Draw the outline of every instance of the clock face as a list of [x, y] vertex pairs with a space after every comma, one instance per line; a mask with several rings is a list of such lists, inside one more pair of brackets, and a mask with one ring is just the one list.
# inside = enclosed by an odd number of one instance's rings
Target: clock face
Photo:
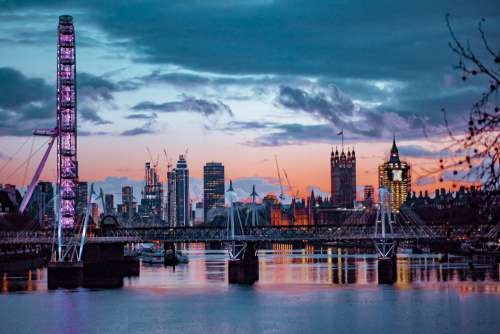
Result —
[[392, 177], [393, 181], [402, 181], [402, 171], [400, 170], [393, 170], [392, 173]]

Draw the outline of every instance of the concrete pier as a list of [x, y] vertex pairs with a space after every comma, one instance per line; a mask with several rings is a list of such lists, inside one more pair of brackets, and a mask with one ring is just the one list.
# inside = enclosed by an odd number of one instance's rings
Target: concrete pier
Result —
[[390, 285], [395, 283], [397, 279], [397, 261], [396, 256], [392, 256], [387, 258], [378, 258], [378, 284], [388, 284]]
[[53, 262], [49, 264], [48, 271], [48, 283], [49, 289], [64, 288], [73, 288], [81, 286], [89, 288], [117, 288], [123, 286], [123, 278], [126, 276], [135, 276], [139, 275], [139, 259], [131, 256], [124, 256], [124, 244], [120, 243], [101, 243], [99, 244], [86, 244], [83, 253], [83, 260], [80, 262]]
[[245, 251], [241, 256], [241, 258], [233, 259], [228, 260], [228, 277], [229, 283], [234, 284], [252, 284], [259, 280], [259, 264], [258, 257], [256, 253], [256, 245], [253, 243], [248, 243]]
[[49, 289], [66, 288], [72, 289], [83, 285], [83, 262], [50, 262], [47, 269], [48, 287]]

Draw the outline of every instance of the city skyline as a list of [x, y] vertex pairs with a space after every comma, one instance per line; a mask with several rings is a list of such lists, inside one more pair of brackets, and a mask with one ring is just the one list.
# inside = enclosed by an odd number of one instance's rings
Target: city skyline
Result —
[[[191, 175], [201, 180], [203, 164], [208, 161], [221, 161], [226, 168], [227, 179], [254, 178], [276, 184], [273, 157], [276, 153], [301, 196], [306, 196], [311, 188], [327, 193], [330, 187], [328, 160], [324, 158], [340, 141], [336, 134], [342, 127], [346, 135], [346, 144], [355, 145], [358, 162], [356, 179], [359, 186], [377, 184], [377, 166], [386, 160], [393, 134], [397, 136], [401, 157], [414, 164], [414, 190], [450, 187], [455, 175], [444, 173], [445, 184], [439, 184], [437, 175], [429, 176], [422, 170], [438, 166], [437, 159], [451, 155], [448, 151], [439, 152], [445, 133], [440, 111], [442, 107], [455, 108], [453, 114], [468, 109], [470, 95], [451, 66], [455, 60], [447, 45], [449, 39], [443, 13], [450, 12], [461, 28], [460, 34], [465, 38], [475, 35], [477, 18], [487, 11], [490, 17], [497, 15], [493, 3], [483, 2], [481, 8], [464, 6], [455, 8], [451, 3], [418, 7], [418, 17], [409, 6], [392, 5], [391, 10], [407, 23], [399, 32], [408, 42], [408, 50], [380, 55], [391, 42], [389, 38], [379, 40], [380, 45], [361, 46], [346, 39], [347, 32], [357, 31], [361, 40], [369, 37], [372, 30], [381, 33], [390, 27], [383, 21], [369, 16], [371, 9], [381, 18], [391, 15], [391, 11], [336, 4], [335, 22], [321, 15], [324, 6], [298, 2], [290, 8], [274, 1], [263, 1], [248, 6], [236, 0], [230, 7], [216, 1], [197, 7], [168, 5], [155, 9], [168, 18], [181, 13], [199, 21], [208, 32], [214, 31], [202, 16], [215, 10], [221, 18], [221, 24], [231, 25], [229, 15], [238, 14], [251, 22], [234, 37], [228, 30], [212, 45], [195, 42], [203, 36], [193, 35], [193, 42], [182, 25], [164, 27], [161, 20], [130, 19], [130, 28], [119, 31], [102, 20], [119, 22], [130, 13], [130, 9], [109, 5], [108, 18], [101, 17], [92, 4], [78, 3], [65, 7], [45, 5], [39, 12], [36, 4], [19, 6], [9, 2], [4, 2], [0, 26], [2, 61], [0, 77], [5, 95], [0, 98], [1, 115], [9, 113], [0, 126], [0, 163], [9, 165], [0, 175], [0, 183], [26, 184], [28, 180], [14, 170], [30, 152], [30, 142], [9, 162], [10, 157], [36, 126], [54, 126], [54, 44], [53, 23], [61, 12], [72, 13], [77, 24], [79, 101], [79, 178], [90, 182], [110, 177], [142, 180], [142, 164], [148, 159], [147, 147], [156, 154], [166, 148], [169, 157], [175, 157], [188, 148]], [[299, 9], [308, 9], [312, 14], [304, 16], [302, 32], [286, 43], [279, 40], [269, 19], [271, 14], [282, 13], [284, 23], [293, 24]], [[256, 27], [262, 25], [281, 47], [264, 57], [258, 39], [264, 37]], [[351, 20], [342, 20], [344, 14], [355, 12], [375, 29], [365, 31]], [[52, 154], [41, 179], [55, 181], [55, 158]], [[423, 18], [434, 35], [431, 40], [421, 36], [420, 23]], [[263, 64], [239, 57], [242, 49], [259, 56]], [[170, 38], [155, 44], [147, 33], [153, 30]], [[367, 51], [377, 56], [366, 64], [357, 55]], [[231, 40], [239, 47], [231, 51], [219, 44]], [[189, 45], [184, 58], [173, 45]], [[318, 36], [341, 29], [330, 41]], [[36, 54], [38, 61], [36, 67], [26, 57], [27, 53]], [[283, 52], [288, 52], [291, 63], [279, 63]], [[314, 62], [301, 61], [296, 57], [306, 52]], [[149, 6], [137, 4], [137, 11], [147, 14]], [[34, 157], [27, 174], [31, 175], [39, 155]], [[313, 17], [323, 23], [315, 32]], [[496, 22], [490, 20], [487, 29], [494, 31]], [[416, 67], [409, 69], [402, 60], [414, 63]], [[432, 65], [424, 75], [419, 67]], [[308, 165], [296, 164], [298, 160], [308, 161]], [[196, 52], [210, 57], [193, 57]], [[425, 138], [422, 121], [430, 138]], [[384, 66], [388, 69], [382, 73], [377, 66]], [[160, 178], [164, 183], [165, 173], [162, 169]], [[263, 12], [263, 16], [254, 16], [255, 11]], [[436, 51], [431, 55], [425, 52], [431, 48]], [[35, 148], [43, 142], [36, 138]], [[130, 50], [124, 49], [123, 42], [130, 46]]]

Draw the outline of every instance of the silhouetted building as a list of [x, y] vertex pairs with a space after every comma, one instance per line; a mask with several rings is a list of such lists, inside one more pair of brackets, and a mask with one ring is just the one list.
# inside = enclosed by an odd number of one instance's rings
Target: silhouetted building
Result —
[[172, 226], [176, 225], [176, 178], [175, 169], [173, 170], [167, 170], [167, 193], [166, 216], [166, 220], [168, 225]]
[[48, 227], [52, 226], [55, 222], [54, 197], [54, 190], [53, 186], [51, 182], [38, 182], [38, 183], [34, 190], [28, 206], [28, 211], [33, 219], [41, 226]]
[[394, 136], [389, 161], [379, 166], [378, 177], [379, 175], [379, 188], [384, 188], [390, 191], [392, 200], [392, 212], [399, 212], [401, 206], [406, 200], [411, 190], [411, 182], [410, 169], [409, 165], [405, 162], [400, 161], [399, 155]]
[[217, 208], [224, 208], [225, 202], [225, 184], [224, 167], [222, 163], [214, 162], [208, 162], [204, 167], [204, 186], [203, 215], [204, 222], [208, 222], [207, 214], [210, 209]]
[[375, 200], [375, 196], [374, 187], [371, 185], [366, 185], [364, 186], [363, 195], [363, 201], [365, 205], [369, 205], [373, 204]]
[[203, 224], [205, 220], [204, 215], [204, 209], [203, 204], [202, 202], [198, 202], [195, 204], [194, 217], [194, 225], [196, 225]]
[[99, 212], [99, 208], [97, 203], [92, 203], [91, 206], [91, 216], [92, 220], [96, 225], [99, 221], [99, 216], [100, 216]]
[[191, 216], [190, 211], [189, 184], [189, 171], [186, 160], [184, 155], [180, 155], [175, 170], [175, 176], [176, 180], [175, 189], [176, 193], [175, 200], [176, 222], [176, 226], [189, 226], [190, 216]]
[[84, 181], [78, 181], [76, 187], [76, 205], [75, 211], [76, 213], [77, 221], [78, 223], [85, 213], [86, 208], [88, 199], [88, 182]]
[[133, 219], [135, 215], [135, 208], [133, 191], [133, 187], [129, 186], [123, 186], [122, 189], [122, 203], [119, 211], [121, 215], [122, 220], [129, 223], [132, 222]]
[[349, 149], [346, 156], [344, 149], [340, 154], [336, 148], [335, 153], [332, 149], [330, 164], [331, 162], [331, 200], [334, 205], [346, 208], [353, 208], [356, 197], [356, 159], [354, 150], [353, 148], [352, 153]]
[[107, 215], [113, 215], [115, 210], [114, 209], [114, 195], [112, 194], [105, 194], [105, 204], [104, 213]]
[[6, 214], [13, 213], [17, 212], [22, 199], [21, 195], [17, 189], [15, 185], [5, 184], [0, 189], [0, 216]]

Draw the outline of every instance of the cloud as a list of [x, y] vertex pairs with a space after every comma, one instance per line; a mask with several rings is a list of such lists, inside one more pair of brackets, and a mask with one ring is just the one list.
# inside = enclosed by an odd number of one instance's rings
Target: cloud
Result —
[[416, 185], [419, 186], [423, 186], [436, 183], [436, 177], [434, 176], [429, 176], [427, 177], [418, 177], [416, 180]]
[[55, 123], [55, 113], [53, 107], [55, 104], [54, 91], [53, 87], [47, 84], [43, 79], [37, 78], [30, 78], [26, 76], [19, 71], [8, 67], [2, 67], [0, 71], [0, 136], [5, 135], [31, 135], [33, 129], [39, 127], [53, 127]]
[[[55, 96], [56, 87], [39, 78], [30, 78], [14, 68], [2, 67], [0, 71], [0, 115], [0, 136], [5, 135], [24, 136], [31, 135], [33, 130], [37, 128], [53, 128], [56, 124], [56, 116], [55, 109], [56, 105]], [[83, 72], [78, 74], [78, 96], [82, 106], [77, 111], [82, 120], [87, 121], [95, 125], [113, 124], [111, 121], [103, 119], [97, 111], [103, 104], [113, 100], [113, 94], [125, 90], [132, 89], [132, 86], [124, 82], [117, 83], [104, 78]], [[80, 132], [88, 135], [101, 132], [88, 132]]]
[[12, 157], [0, 151], [0, 160], [12, 160]]
[[126, 119], [143, 119], [145, 120], [154, 119], [158, 116], [157, 115], [156, 113], [149, 114], [141, 113], [137, 113], [135, 114], [131, 114], [124, 117]]
[[398, 146], [398, 150], [400, 154], [401, 155], [411, 157], [446, 157], [452, 155], [452, 152], [445, 150], [434, 151], [430, 150], [418, 145], [404, 145], [402, 146]]
[[351, 135], [351, 139], [362, 138], [382, 138], [392, 133], [404, 131], [408, 137], [408, 130], [412, 130], [411, 125], [407, 120], [394, 113], [389, 113], [368, 109], [354, 103], [351, 98], [342, 92], [335, 85], [331, 84], [325, 87], [314, 86], [308, 90], [302, 88], [286, 86], [282, 85], [276, 98], [276, 103], [291, 110], [304, 112], [312, 115], [317, 119], [329, 122], [331, 126], [335, 126], [339, 130], [343, 129], [345, 134]]
[[182, 100], [178, 101], [159, 103], [148, 101], [144, 101], [131, 108], [136, 111], [142, 111], [147, 110], [152, 111], [169, 113], [178, 112], [192, 112], [201, 114], [205, 116], [210, 116], [221, 113], [226, 113], [231, 116], [234, 116], [230, 108], [230, 107], [220, 101], [216, 101], [214, 102], [202, 99], [198, 99], [193, 97], [184, 95]]
[[94, 109], [87, 107], [82, 107], [78, 110], [79, 116], [84, 120], [92, 123], [96, 125], [101, 125], [112, 124], [112, 122], [101, 118]]
[[[450, 66], [457, 60], [446, 45], [450, 38], [445, 25], [444, 14], [450, 11], [460, 39], [471, 41], [472, 48], [481, 49], [477, 28], [477, 18], [487, 17], [486, 29], [492, 45], [497, 45], [500, 40], [500, 8], [495, 1], [482, 1], [480, 6], [472, 2], [463, 2], [458, 5], [452, 1], [403, 3], [399, 2], [358, 4], [354, 2], [294, 0], [292, 5], [282, 1], [231, 1], [209, 0], [190, 3], [150, 1], [124, 6], [115, 2], [102, 3], [82, 0], [62, 3], [54, 1], [28, 2], [3, 1], [0, 5], [0, 39], [6, 47], [33, 44], [52, 45], [57, 15], [62, 11], [74, 13], [80, 45], [96, 45], [96, 39], [100, 50], [139, 65], [163, 69], [146, 75], [139, 73], [134, 80], [116, 82], [112, 85], [92, 79], [99, 88], [87, 87], [82, 94], [92, 101], [111, 101], [114, 92], [143, 86], [150, 82], [171, 83], [188, 90], [195, 86], [217, 88], [224, 83], [240, 87], [249, 84], [295, 87], [287, 80], [309, 78], [320, 87], [333, 82], [358, 108], [353, 117], [361, 115], [367, 122], [354, 121], [352, 133], [360, 137], [376, 139], [385, 136], [391, 129], [378, 130], [373, 124], [385, 124], [398, 133], [399, 124], [403, 125], [401, 133], [413, 128], [412, 137], [422, 137], [422, 132], [415, 129], [425, 124], [442, 125], [440, 109], [446, 107], [453, 122], [459, 122], [473, 100], [480, 97], [483, 82], [468, 80], [465, 84], [448, 77], [460, 77]], [[309, 113], [338, 127], [349, 128], [349, 110], [337, 109], [330, 115], [321, 112], [333, 107], [321, 105], [321, 97], [314, 91], [303, 89], [308, 95], [305, 106], [291, 101], [296, 111], [306, 107]], [[335, 108], [349, 107], [348, 101], [335, 101]], [[31, 29], [22, 29], [29, 21]], [[89, 36], [89, 28], [97, 36]], [[170, 73], [163, 72], [165, 68], [171, 69]]]
[[121, 132], [122, 137], [123, 136], [135, 136], [148, 134], [152, 134], [156, 133], [155, 125], [156, 121], [156, 115], [154, 112], [149, 119], [148, 117], [146, 121], [142, 126], [137, 127]]
[[140, 85], [135, 84], [130, 80], [117, 81], [117, 82], [111, 80], [105, 77], [104, 75], [100, 76], [84, 72], [77, 73], [77, 86], [79, 98], [87, 99], [96, 102], [103, 101], [108, 102], [114, 100], [114, 93], [137, 89]]
[[269, 131], [269, 133], [259, 135], [253, 139], [247, 140], [244, 144], [251, 146], [273, 146], [296, 145], [300, 145], [312, 142], [331, 142], [337, 139], [337, 129], [328, 124], [312, 125], [304, 125], [295, 123], [289, 124], [284, 124], [269, 122], [270, 123], [250, 122], [231, 122], [225, 131], [253, 130], [251, 129], [260, 130], [265, 129]]

